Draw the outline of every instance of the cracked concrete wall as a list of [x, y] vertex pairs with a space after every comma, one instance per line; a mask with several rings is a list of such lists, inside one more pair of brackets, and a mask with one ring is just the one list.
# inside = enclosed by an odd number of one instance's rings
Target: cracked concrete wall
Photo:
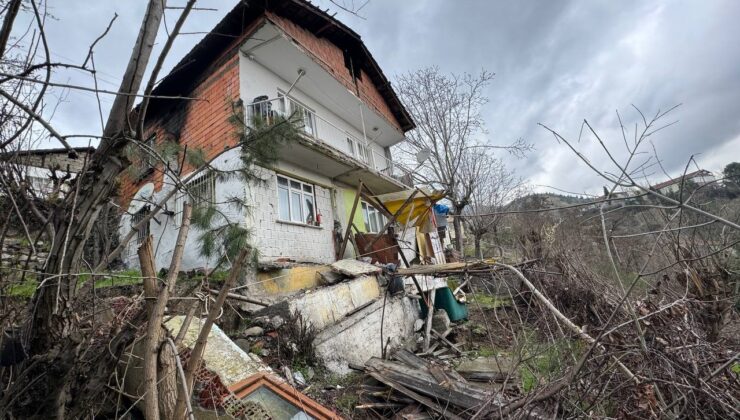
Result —
[[414, 322], [419, 316], [418, 302], [407, 297], [388, 297], [383, 311], [384, 302], [382, 298], [355, 314], [321, 331], [314, 342], [316, 353], [330, 371], [339, 374], [347, 374], [351, 372], [349, 364], [363, 365], [369, 358], [381, 356], [381, 323], [383, 331], [382, 340], [390, 340], [389, 350], [402, 347], [414, 339]]

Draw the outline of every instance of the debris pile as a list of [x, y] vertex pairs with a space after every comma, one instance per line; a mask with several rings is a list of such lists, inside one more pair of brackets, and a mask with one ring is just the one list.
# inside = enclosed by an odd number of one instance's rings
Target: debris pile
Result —
[[504, 398], [498, 387], [480, 383], [485, 382], [504, 381], [509, 375], [482, 374], [476, 371], [468, 371], [469, 379], [445, 364], [423, 359], [407, 350], [399, 350], [392, 355], [392, 360], [373, 358], [367, 361], [361, 369], [375, 380], [378, 384], [364, 384], [360, 392], [360, 403], [356, 409], [368, 410], [387, 418], [394, 417], [408, 419], [430, 418], [441, 416], [450, 419], [469, 418], [478, 413], [484, 417], [490, 412], [502, 406]]

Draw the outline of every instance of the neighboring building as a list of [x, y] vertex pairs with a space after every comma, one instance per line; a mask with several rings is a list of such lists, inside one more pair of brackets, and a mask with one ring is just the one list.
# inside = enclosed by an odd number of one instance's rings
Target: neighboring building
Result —
[[38, 198], [47, 198], [54, 195], [62, 196], [68, 192], [72, 181], [82, 169], [87, 159], [96, 150], [91, 147], [79, 147], [71, 149], [72, 153], [66, 148], [24, 150], [13, 152], [8, 152], [0, 155], [0, 160], [8, 161], [15, 165], [19, 173], [28, 184]]
[[[378, 65], [355, 32], [311, 4], [301, 0], [274, 0], [267, 2], [241, 2], [197, 45], [181, 60], [155, 90], [154, 95], [197, 98], [193, 100], [153, 99], [148, 110], [145, 132], [153, 141], [172, 140], [189, 149], [201, 148], [217, 169], [232, 169], [240, 164], [238, 149], [221, 154], [225, 147], [235, 144], [237, 129], [229, 121], [235, 108], [243, 107], [249, 123], [255, 115], [269, 122], [273, 116], [299, 110], [302, 116], [304, 136], [280, 149], [278, 162], [272, 167], [258, 169], [264, 182], [245, 183], [235, 180], [222, 181], [207, 173], [191, 181], [200, 196], [222, 204], [236, 195], [252, 207], [243, 213], [224, 203], [219, 209], [252, 230], [252, 241], [265, 261], [290, 259], [299, 262], [327, 263], [336, 260], [336, 234], [352, 223], [362, 232], [379, 232], [385, 220], [380, 212], [363, 200], [352, 221], [348, 219], [360, 180], [376, 195], [409, 188], [410, 176], [391, 160], [390, 147], [404, 140], [404, 133], [415, 126]], [[133, 223], [147, 211], [147, 203], [156, 202], [174, 187], [175, 180], [151, 170], [149, 175], [135, 179], [126, 174], [121, 181], [121, 206], [129, 211], [122, 217], [121, 234], [128, 234]], [[156, 263], [158, 268], [169, 264], [176, 239], [184, 197], [169, 199], [165, 210], [140, 231], [139, 240], [130, 243], [126, 258], [131, 265], [137, 265], [136, 250], [141, 240], [151, 233], [157, 244]], [[199, 233], [194, 230], [188, 237], [182, 269], [211, 266], [213, 262], [200, 257], [196, 243]], [[193, 170], [184, 165], [181, 180]]]
[[653, 185], [651, 188], [663, 194], [674, 193], [678, 192], [681, 187], [682, 182], [690, 181], [697, 186], [702, 186], [715, 181], [715, 177], [710, 171], [704, 170], [697, 170], [686, 175]]

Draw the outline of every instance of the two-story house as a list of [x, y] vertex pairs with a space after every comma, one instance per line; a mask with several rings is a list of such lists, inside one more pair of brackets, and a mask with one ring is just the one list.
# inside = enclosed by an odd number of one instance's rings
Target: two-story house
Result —
[[[198, 194], [217, 204], [228, 217], [251, 229], [253, 242], [264, 261], [288, 259], [299, 262], [327, 263], [336, 260], [336, 233], [352, 223], [362, 232], [379, 232], [385, 220], [379, 210], [363, 200], [353, 220], [349, 219], [359, 181], [376, 195], [408, 189], [411, 176], [393, 162], [389, 148], [404, 139], [404, 133], [415, 125], [380, 68], [356, 32], [304, 0], [242, 1], [174, 67], [152, 94], [189, 99], [153, 99], [148, 108], [145, 131], [152, 141], [175, 140], [182, 148], [201, 149], [216, 169], [229, 169], [239, 164], [239, 150], [222, 151], [236, 141], [236, 128], [229, 120], [236, 106], [242, 107], [248, 124], [256, 115], [269, 121], [272, 116], [298, 113], [302, 119], [300, 139], [280, 148], [278, 161], [271, 167], [259, 168], [260, 182], [221, 180], [208, 171], [189, 181]], [[124, 176], [121, 182], [122, 235], [127, 234], [152, 204], [189, 176], [188, 165], [182, 165], [178, 180], [157, 170], [144, 177]], [[179, 227], [183, 202], [189, 196], [176, 193], [167, 203], [166, 209], [138, 231], [138, 239], [130, 243], [126, 257], [128, 265], [137, 265], [136, 248], [147, 235], [153, 235], [157, 246], [156, 263], [159, 268], [169, 264]], [[207, 267], [213, 264], [199, 254], [196, 231], [188, 237], [182, 269]], [[226, 203], [236, 195], [249, 205], [249, 210], [236, 210]]]

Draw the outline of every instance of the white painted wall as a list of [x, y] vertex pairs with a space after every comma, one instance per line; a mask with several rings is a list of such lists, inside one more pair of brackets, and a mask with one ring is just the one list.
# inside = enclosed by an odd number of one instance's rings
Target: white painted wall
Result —
[[247, 202], [254, 203], [246, 217], [248, 226], [252, 228], [254, 238], [253, 242], [259, 251], [261, 259], [270, 260], [281, 258], [289, 258], [303, 262], [329, 263], [335, 260], [332, 232], [334, 220], [334, 214], [332, 202], [333, 189], [324, 187], [330, 185], [329, 180], [289, 164], [281, 162], [277, 165], [283, 175], [314, 182], [314, 190], [317, 214], [321, 214], [322, 219], [321, 226], [307, 226], [278, 220], [278, 196], [276, 171], [264, 169], [260, 171], [260, 176], [265, 181], [249, 185], [247, 189]]
[[[219, 210], [232, 222], [241, 223], [252, 232], [251, 242], [260, 251], [260, 260], [274, 260], [281, 257], [303, 262], [325, 263], [334, 261], [334, 251], [332, 233], [334, 218], [332, 199], [333, 189], [325, 187], [331, 185], [330, 180], [290, 164], [278, 162], [276, 168], [286, 175], [322, 185], [315, 185], [315, 193], [317, 212], [322, 215], [322, 225], [318, 227], [308, 226], [278, 221], [277, 177], [275, 171], [256, 167], [257, 173], [263, 181], [247, 184], [236, 178], [216, 182], [215, 197]], [[160, 214], [155, 218], [160, 222], [150, 221], [150, 234], [154, 237], [155, 251], [156, 268], [168, 267], [171, 259], [179, 230], [178, 215], [170, 216]], [[216, 259], [209, 260], [200, 255], [199, 237], [201, 232], [192, 226], [186, 244], [181, 269], [214, 268]], [[226, 170], [238, 168], [241, 163], [238, 150], [231, 150], [212, 162], [215, 169]], [[138, 267], [137, 244], [135, 239], [129, 243], [123, 261], [130, 267]], [[171, 180], [166, 180], [162, 190], [154, 194], [151, 201], [156, 204], [175, 186]], [[131, 232], [131, 215], [124, 215], [120, 227], [121, 237]], [[226, 203], [232, 197], [238, 197], [248, 204], [248, 209], [240, 209]], [[176, 198], [171, 198], [167, 203], [167, 210], [176, 210]]]

